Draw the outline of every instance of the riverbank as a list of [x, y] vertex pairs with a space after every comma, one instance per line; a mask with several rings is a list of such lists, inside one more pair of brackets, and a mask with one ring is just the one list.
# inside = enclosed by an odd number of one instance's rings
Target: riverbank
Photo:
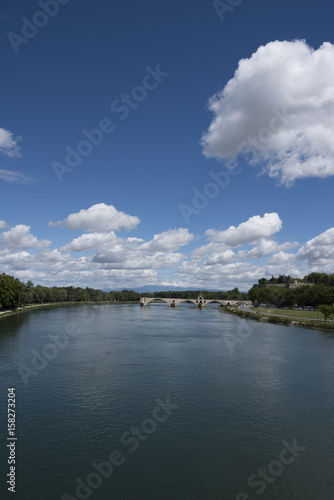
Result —
[[236, 315], [243, 318], [285, 326], [299, 327], [324, 331], [334, 333], [334, 322], [317, 319], [313, 319], [309, 318], [305, 319], [279, 315], [277, 314], [266, 312], [253, 312], [247, 308], [242, 308], [235, 306], [225, 306], [224, 309], [228, 313]]
[[42, 307], [47, 307], [45, 308], [54, 307], [62, 307], [76, 305], [91, 305], [114, 304], [139, 304], [139, 301], [111, 301], [107, 302], [103, 301], [84, 301], [86, 302], [80, 301], [82, 302], [57, 302], [51, 303], [35, 304], [23, 306], [15, 309], [0, 311], [0, 319], [7, 316], [20, 313], [34, 309], [38, 309]]

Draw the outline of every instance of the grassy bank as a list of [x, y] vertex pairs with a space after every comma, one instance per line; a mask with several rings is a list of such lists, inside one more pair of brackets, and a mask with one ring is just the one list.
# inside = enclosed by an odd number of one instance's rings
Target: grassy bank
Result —
[[[254, 308], [254, 310], [259, 312], [251, 312], [239, 310], [238, 306], [225, 306], [225, 311], [243, 318], [287, 326], [294, 326], [327, 331], [334, 332], [334, 322], [326, 322], [317, 318], [319, 320], [312, 320], [310, 316], [305, 316], [305, 319], [291, 315], [291, 318], [282, 316], [278, 314], [269, 313], [270, 310], [266, 309]], [[289, 311], [296, 313], [313, 313], [316, 311]], [[288, 312], [285, 310], [278, 310], [274, 309], [275, 313], [278, 311]], [[262, 314], [264, 310], [267, 314]]]
[[257, 308], [252, 308], [252, 310], [257, 311], [261, 313], [267, 313], [277, 315], [289, 316], [293, 318], [311, 319], [322, 320], [323, 316], [321, 312], [319, 311], [294, 310], [286, 309], [275, 309], [265, 308], [255, 307]]

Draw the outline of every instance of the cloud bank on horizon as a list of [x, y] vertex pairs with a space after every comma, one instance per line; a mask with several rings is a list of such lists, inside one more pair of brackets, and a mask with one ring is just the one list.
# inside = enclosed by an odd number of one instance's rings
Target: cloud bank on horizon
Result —
[[[311, 272], [323, 271], [331, 272], [334, 264], [334, 256], [332, 250], [334, 243], [334, 227], [302, 244], [286, 241], [281, 243], [276, 239], [284, 224], [276, 212], [252, 216], [246, 221], [222, 231], [218, 229], [209, 229], [201, 236], [190, 233], [188, 228], [170, 229], [154, 236], [149, 242], [141, 238], [116, 236], [115, 231], [135, 229], [140, 219], [118, 211], [114, 206], [102, 203], [69, 215], [64, 221], [48, 224], [66, 229], [81, 229], [83, 234], [59, 248], [52, 248], [52, 242], [32, 235], [30, 227], [22, 224], [9, 228], [5, 221], [0, 221], [0, 266], [5, 273], [14, 275], [25, 282], [29, 280], [47, 286], [60, 285], [87, 286], [106, 288], [124, 287], [124, 281], [131, 288], [147, 285], [193, 288], [226, 289], [237, 286], [245, 291], [261, 277], [282, 274], [289, 274], [296, 277], [302, 277]], [[198, 240], [199, 246], [181, 253], [176, 250], [186, 247]], [[120, 224], [115, 224], [115, 214], [122, 214]], [[295, 253], [286, 251], [296, 247]]]
[[222, 160], [236, 159], [239, 154], [246, 157], [251, 164], [259, 167], [271, 177], [276, 178], [280, 184], [291, 185], [297, 179], [303, 179], [311, 177], [325, 178], [334, 175], [334, 45], [328, 42], [324, 43], [319, 49], [315, 50], [302, 40], [294, 41], [274, 41], [260, 47], [250, 58], [241, 60], [233, 78], [225, 85], [224, 89], [211, 97], [208, 107], [213, 114], [213, 120], [208, 130], [203, 135], [201, 142], [205, 156]]

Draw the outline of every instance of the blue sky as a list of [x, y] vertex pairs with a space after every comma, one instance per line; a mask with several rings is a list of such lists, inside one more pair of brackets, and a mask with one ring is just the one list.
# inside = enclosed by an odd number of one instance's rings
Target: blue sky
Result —
[[0, 271], [43, 285], [69, 285], [118, 288], [173, 286], [246, 290], [261, 277], [286, 273], [301, 277], [313, 271], [334, 272], [333, 246], [334, 128], [334, 44], [332, 23], [334, 8], [330, 1], [236, 1], [224, 2], [179, 0], [127, 2], [30, 1], [3, 1], [0, 11], [1, 92], [0, 123]]

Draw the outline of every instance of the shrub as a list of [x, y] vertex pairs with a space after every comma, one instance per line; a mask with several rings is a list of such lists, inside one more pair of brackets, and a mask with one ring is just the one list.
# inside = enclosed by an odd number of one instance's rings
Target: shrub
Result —
[[268, 318], [268, 322], [276, 324], [290, 325], [291, 324], [291, 320], [288, 318], [281, 317], [277, 316], [269, 316]]

